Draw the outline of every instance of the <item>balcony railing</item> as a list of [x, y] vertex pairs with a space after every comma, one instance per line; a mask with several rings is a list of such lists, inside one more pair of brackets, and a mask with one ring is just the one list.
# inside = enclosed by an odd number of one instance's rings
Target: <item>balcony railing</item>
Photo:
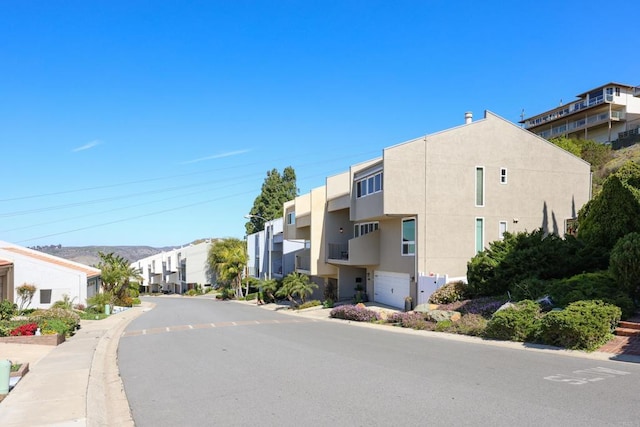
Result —
[[565, 115], [604, 103], [605, 102], [610, 103], [614, 101], [613, 95], [607, 94], [605, 99], [605, 95], [600, 95], [594, 98], [590, 98], [588, 102], [585, 100], [579, 101], [568, 107], [564, 107], [554, 111], [543, 117], [541, 117], [525, 122], [525, 128], [535, 127], [545, 123], [554, 121]]
[[348, 244], [344, 244], [328, 243], [328, 259], [346, 260], [350, 259], [349, 258], [349, 248]]
[[295, 256], [295, 266], [296, 270], [300, 270], [311, 271], [311, 261], [310, 250], [305, 250]]
[[548, 129], [537, 134], [546, 139], [570, 132], [573, 132], [588, 126], [593, 126], [599, 123], [605, 122], [610, 119], [615, 121], [624, 120], [625, 117], [624, 112], [618, 111], [612, 111], [610, 115], [609, 112], [606, 112], [592, 115], [564, 124], [552, 127], [552, 129]]

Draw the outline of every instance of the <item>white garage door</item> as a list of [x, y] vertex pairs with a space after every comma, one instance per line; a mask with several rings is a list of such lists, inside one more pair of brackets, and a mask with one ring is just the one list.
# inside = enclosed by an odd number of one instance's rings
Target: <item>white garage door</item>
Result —
[[379, 271], [374, 271], [374, 301], [383, 304], [402, 309], [404, 308], [405, 297], [410, 296], [410, 279], [409, 274]]

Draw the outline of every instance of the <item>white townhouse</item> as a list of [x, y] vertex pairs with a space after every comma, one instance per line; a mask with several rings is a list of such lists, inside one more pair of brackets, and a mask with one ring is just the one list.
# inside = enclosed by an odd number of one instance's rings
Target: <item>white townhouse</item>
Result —
[[207, 241], [178, 248], [156, 254], [134, 262], [130, 265], [139, 270], [143, 279], [141, 286], [145, 292], [167, 292], [181, 294], [200, 285], [204, 287], [211, 286], [215, 279], [215, 274], [207, 267], [207, 256], [212, 243], [211, 239]]
[[260, 279], [281, 279], [291, 272], [295, 271], [295, 255], [305, 248], [305, 244], [304, 240], [285, 240], [283, 233], [283, 217], [264, 222], [264, 230], [251, 234], [247, 236], [248, 271], [248, 275]]

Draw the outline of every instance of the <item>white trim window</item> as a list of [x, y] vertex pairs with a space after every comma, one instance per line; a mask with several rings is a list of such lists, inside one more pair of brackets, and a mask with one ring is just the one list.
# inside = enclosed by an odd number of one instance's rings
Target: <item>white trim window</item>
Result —
[[377, 222], [369, 222], [365, 223], [359, 223], [354, 225], [354, 237], [359, 237], [379, 229], [379, 223]]
[[484, 218], [480, 217], [476, 217], [475, 222], [475, 245], [476, 253], [480, 252], [484, 250]]
[[383, 188], [383, 172], [381, 171], [356, 181], [356, 198], [359, 198], [376, 193], [381, 192]]
[[416, 222], [415, 218], [408, 218], [402, 220], [402, 232], [401, 255], [406, 256], [415, 255], [415, 246], [416, 226]]
[[499, 224], [499, 239], [502, 240], [504, 239], [504, 234], [508, 231], [507, 226], [507, 221], [500, 221]]
[[480, 166], [476, 167], [475, 180], [475, 207], [484, 207], [484, 167]]
[[507, 168], [501, 168], [500, 171], [500, 183], [503, 184], [507, 184]]

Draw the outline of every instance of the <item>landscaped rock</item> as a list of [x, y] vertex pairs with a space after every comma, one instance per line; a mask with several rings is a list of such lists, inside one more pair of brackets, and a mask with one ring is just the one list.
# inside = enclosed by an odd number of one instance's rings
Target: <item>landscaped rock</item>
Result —
[[431, 310], [425, 313], [432, 321], [439, 322], [447, 320], [454, 322], [458, 321], [461, 317], [460, 313], [455, 311], [437, 310]]
[[425, 313], [431, 310], [435, 310], [439, 308], [437, 304], [425, 303], [427, 304], [420, 304], [415, 307], [413, 311], [416, 311]]
[[509, 301], [505, 303], [496, 310], [496, 312], [509, 308], [515, 307], [515, 304]]

